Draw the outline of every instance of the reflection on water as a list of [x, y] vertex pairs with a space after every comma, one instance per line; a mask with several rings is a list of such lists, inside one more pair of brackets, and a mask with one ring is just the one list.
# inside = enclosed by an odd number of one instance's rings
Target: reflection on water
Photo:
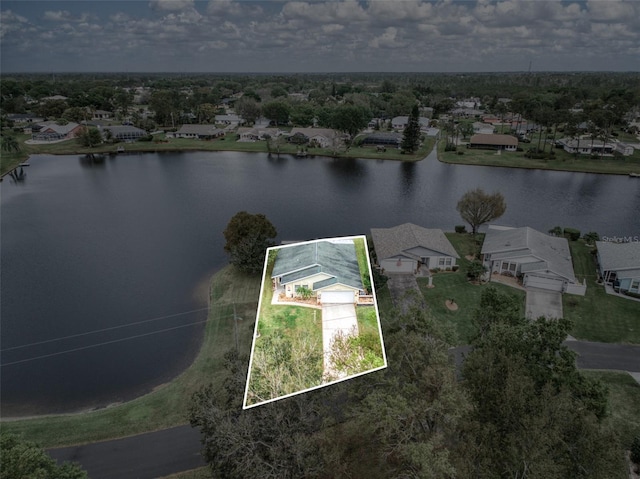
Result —
[[[198, 321], [200, 313], [181, 314], [199, 308], [192, 293], [200, 280], [227, 262], [222, 232], [230, 218], [240, 210], [265, 214], [277, 228], [280, 240], [302, 240], [369, 233], [371, 227], [389, 227], [408, 221], [428, 227], [449, 230], [462, 222], [455, 207], [463, 193], [475, 187], [504, 193], [508, 207], [499, 224], [534, 227], [544, 232], [557, 225], [598, 232], [602, 236], [640, 236], [640, 181], [621, 176], [447, 165], [432, 157], [417, 164], [354, 159], [304, 158], [235, 152], [120, 155], [97, 164], [73, 157], [33, 156], [27, 182], [2, 181], [1, 293], [3, 349], [114, 327], [118, 329], [2, 352], [4, 364], [73, 349], [77, 351], [2, 367], [2, 414], [69, 411], [128, 399], [170, 379], [184, 369], [195, 356], [202, 326], [187, 326]], [[147, 334], [181, 325], [169, 333]], [[155, 318], [165, 318], [145, 323], [137, 322]]]

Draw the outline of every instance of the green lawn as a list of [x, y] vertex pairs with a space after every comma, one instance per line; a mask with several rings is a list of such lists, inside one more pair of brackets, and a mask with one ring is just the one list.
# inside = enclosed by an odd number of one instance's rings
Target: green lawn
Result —
[[609, 405], [610, 415], [605, 421], [615, 430], [619, 432], [624, 447], [629, 447], [634, 437], [640, 433], [640, 385], [631, 376], [626, 373], [621, 372], [595, 371], [582, 371], [583, 374], [589, 377], [594, 377], [606, 384], [609, 390]]
[[[81, 147], [75, 139], [65, 141], [57, 143], [30, 145], [23, 143], [32, 136], [25, 134], [15, 134], [22, 150], [18, 153], [2, 154], [1, 174], [3, 174], [25, 160], [32, 154], [57, 154], [62, 155], [115, 152], [118, 147], [124, 147], [127, 152], [193, 151], [224, 151], [267, 152], [267, 145], [265, 141], [247, 142], [238, 142], [236, 132], [231, 132], [220, 138], [209, 141], [179, 138], [166, 139], [164, 134], [154, 135], [154, 141], [138, 141], [131, 143], [103, 144], [92, 148]], [[428, 138], [414, 155], [407, 155], [401, 154], [400, 150], [390, 148], [385, 152], [376, 152], [374, 148], [366, 147], [353, 147], [346, 151], [341, 151], [337, 156], [341, 158], [361, 158], [412, 161], [417, 161], [426, 157], [434, 147], [436, 141], [432, 138]], [[299, 150], [299, 146], [284, 142], [279, 145], [279, 153], [284, 154], [294, 154]], [[308, 149], [309, 155], [326, 156], [331, 157], [334, 153], [329, 149], [312, 148]]]
[[587, 246], [583, 241], [569, 242], [574, 266], [574, 271], [579, 281], [587, 279], [587, 289], [584, 297], [567, 294], [563, 295], [563, 306], [564, 316], [574, 321], [574, 328], [572, 334], [577, 338], [595, 341], [629, 343], [640, 344], [640, 302], [606, 294], [604, 286], [596, 283], [597, 278], [595, 260], [592, 254], [593, 248]]
[[[524, 305], [525, 295], [523, 291], [502, 284], [490, 283], [479, 285], [470, 283], [467, 279], [466, 273], [470, 260], [465, 256], [473, 256], [479, 253], [484, 235], [479, 233], [475, 239], [473, 235], [466, 233], [446, 233], [447, 237], [460, 256], [456, 263], [461, 267], [455, 272], [440, 272], [433, 275], [433, 288], [428, 288], [428, 278], [418, 278], [418, 285], [433, 317], [446, 328], [455, 331], [457, 344], [468, 344], [475, 332], [472, 323], [472, 316], [479, 303], [482, 292], [488, 287], [492, 286], [503, 292], [515, 296], [521, 304], [521, 313], [524, 314]], [[459, 309], [453, 311], [446, 307], [445, 302], [453, 298]]]
[[[488, 166], [511, 167], [537, 169], [616, 174], [626, 174], [640, 172], [640, 151], [636, 150], [634, 154], [630, 157], [595, 159], [580, 157], [576, 158], [571, 154], [555, 148], [556, 158], [551, 160], [537, 160], [524, 157], [524, 152], [507, 152], [503, 151], [498, 155], [494, 150], [472, 150], [462, 146], [457, 150], [464, 153], [460, 155], [455, 152], [444, 152], [445, 142], [441, 141], [438, 146], [438, 159], [445, 163]], [[525, 149], [537, 145], [537, 139], [529, 144], [520, 145]]]
[[157, 388], [151, 393], [124, 404], [93, 412], [74, 415], [53, 416], [27, 420], [14, 421], [2, 420], [2, 430], [24, 435], [26, 439], [38, 442], [43, 448], [84, 443], [132, 435], [187, 423], [187, 413], [192, 393], [210, 382], [218, 386], [224, 376], [223, 355], [234, 343], [233, 303], [236, 303], [237, 314], [243, 320], [237, 322], [238, 330], [239, 349], [248, 355], [250, 350], [259, 293], [259, 277], [243, 275], [230, 265], [214, 275], [210, 285], [211, 306], [200, 352], [191, 366], [175, 380]]

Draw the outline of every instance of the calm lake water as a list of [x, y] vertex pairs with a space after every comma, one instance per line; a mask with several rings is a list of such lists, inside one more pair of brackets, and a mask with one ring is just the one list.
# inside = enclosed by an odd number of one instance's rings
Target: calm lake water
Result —
[[441, 164], [434, 156], [415, 164], [369, 160], [303, 159], [231, 152], [124, 155], [106, 159], [102, 165], [90, 165], [75, 156], [32, 156], [25, 181], [16, 184], [7, 176], [1, 184], [1, 229], [2, 416], [73, 411], [131, 399], [174, 377], [192, 362], [201, 340], [202, 324], [191, 325], [206, 318], [203, 300], [195, 296], [199, 285], [227, 261], [222, 232], [230, 218], [240, 210], [265, 213], [279, 231], [278, 240], [302, 240], [341, 235], [367, 234], [371, 227], [387, 227], [410, 221], [426, 227], [449, 229], [462, 222], [454, 206], [465, 191], [478, 187], [504, 193], [508, 209], [498, 223], [515, 226], [528, 225], [545, 232], [558, 224], [611, 237], [640, 236], [640, 180], [630, 177]]

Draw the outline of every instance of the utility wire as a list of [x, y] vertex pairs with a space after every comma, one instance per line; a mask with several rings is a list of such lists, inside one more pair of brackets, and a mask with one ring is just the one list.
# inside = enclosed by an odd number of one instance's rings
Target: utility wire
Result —
[[[187, 324], [150, 332], [104, 342], [66, 350], [60, 351], [39, 356], [1, 364], [0, 367], [8, 366], [47, 358], [97, 347], [116, 343], [157, 334], [208, 322], [211, 319], [207, 319]], [[218, 317], [215, 319], [221, 319], [231, 317], [234, 315], [226, 315], [228, 316]]]
[[164, 316], [149, 319], [131, 323], [95, 330], [66, 336], [62, 337], [35, 342], [7, 348], [0, 350], [0, 352], [4, 352], [39, 345], [55, 342], [67, 339], [79, 337], [97, 333], [109, 331], [132, 326], [146, 323], [193, 313], [208, 310], [209, 308], [207, 307]]

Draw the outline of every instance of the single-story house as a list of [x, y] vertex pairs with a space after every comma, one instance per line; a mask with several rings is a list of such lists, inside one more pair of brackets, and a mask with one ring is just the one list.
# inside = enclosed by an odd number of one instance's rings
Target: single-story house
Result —
[[392, 228], [372, 228], [371, 232], [378, 265], [387, 273], [417, 273], [419, 269], [423, 268], [427, 270], [437, 268], [446, 270], [455, 266], [459, 255], [444, 234], [441, 229], [429, 229], [410, 223], [406, 223]]
[[304, 136], [306, 138], [310, 146], [316, 146], [322, 148], [327, 148], [331, 147], [342, 137], [340, 133], [333, 129], [313, 128], [304, 128], [294, 127], [289, 134], [289, 138], [296, 137], [296, 134], [301, 140]]
[[238, 141], [251, 142], [261, 140], [266, 140], [267, 135], [272, 138], [276, 138], [283, 134], [281, 130], [277, 128], [259, 127], [239, 127], [237, 131]]
[[199, 124], [186, 124], [181, 126], [182, 127], [171, 135], [175, 138], [179, 138], [202, 139], [207, 140], [217, 138], [225, 135], [224, 130], [218, 128], [213, 125]]
[[542, 289], [579, 294], [583, 286], [579, 283], [575, 277], [569, 245], [566, 238], [550, 236], [528, 227], [514, 228], [491, 225], [487, 230], [481, 251], [483, 263], [491, 274], [503, 274], [508, 276], [521, 277], [523, 286]]
[[362, 282], [354, 243], [352, 239], [329, 239], [283, 246], [277, 249], [277, 254], [271, 276], [275, 293], [284, 293], [286, 297], [291, 298], [297, 296], [300, 288], [306, 288], [315, 293], [319, 302], [324, 303], [357, 303], [360, 295], [365, 293]]
[[[398, 130], [403, 130], [407, 126], [409, 118], [408, 116], [400, 116], [394, 117], [391, 121], [391, 125], [393, 129]], [[429, 128], [430, 124], [430, 118], [420, 116], [419, 119], [420, 128]]]
[[94, 111], [93, 110], [92, 119], [95, 120], [99, 120], [110, 119], [113, 117], [113, 113], [109, 111], [99, 109]]
[[402, 134], [395, 132], [375, 132], [365, 136], [360, 144], [364, 146], [373, 145], [389, 146], [398, 148], [402, 141]]
[[452, 115], [457, 118], [479, 118], [486, 112], [483, 110], [476, 109], [474, 108], [469, 108], [459, 107], [451, 110]]
[[43, 117], [29, 113], [14, 113], [6, 115], [8, 119], [17, 123], [35, 123], [42, 122], [46, 119]]
[[510, 151], [516, 151], [518, 144], [518, 140], [515, 136], [500, 134], [476, 134], [472, 136], [468, 145], [469, 148], [486, 149], [492, 149]]
[[[589, 155], [593, 154], [598, 155], [602, 154], [611, 156], [616, 149], [616, 145], [614, 143], [604, 142], [600, 140], [593, 140], [589, 138], [574, 139], [564, 138], [557, 141], [567, 153], [576, 153]], [[631, 154], [633, 153], [633, 149], [631, 149]]]
[[246, 121], [239, 116], [234, 114], [227, 114], [223, 115], [215, 115], [214, 121], [216, 124], [220, 124], [236, 126], [244, 124]]
[[620, 292], [627, 292], [640, 294], [640, 241], [622, 243], [618, 243], [602, 241], [596, 241], [598, 269], [600, 276], [604, 282], [612, 285], [614, 289]]
[[109, 126], [100, 128], [104, 137], [108, 136], [107, 135], [107, 131], [110, 131], [112, 138], [121, 141], [127, 141], [129, 142], [137, 140], [148, 135], [148, 133], [144, 130], [131, 125], [124, 125], [122, 126], [118, 125], [116, 126]]
[[490, 124], [481, 122], [474, 122], [472, 125], [474, 133], [481, 134], [493, 134], [495, 130], [494, 126]]
[[72, 122], [62, 125], [60, 125], [52, 121], [49, 122], [39, 123], [40, 129], [36, 131], [35, 127], [32, 134], [32, 140], [47, 141], [56, 141], [75, 138], [83, 126], [77, 123]]
[[619, 153], [624, 156], [629, 156], [633, 155], [634, 151], [634, 147], [625, 143], [620, 142], [616, 142], [615, 145], [615, 151]]

